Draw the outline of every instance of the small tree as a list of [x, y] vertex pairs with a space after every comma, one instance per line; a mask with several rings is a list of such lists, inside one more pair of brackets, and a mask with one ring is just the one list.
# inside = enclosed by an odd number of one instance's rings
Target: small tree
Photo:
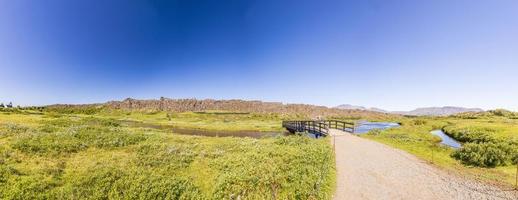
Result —
[[8, 105], [7, 103], [7, 108], [12, 108], [13, 106], [12, 107], [12, 103], [11, 101]]
[[0, 103], [0, 108], [4, 108], [5, 107], [3, 103]]

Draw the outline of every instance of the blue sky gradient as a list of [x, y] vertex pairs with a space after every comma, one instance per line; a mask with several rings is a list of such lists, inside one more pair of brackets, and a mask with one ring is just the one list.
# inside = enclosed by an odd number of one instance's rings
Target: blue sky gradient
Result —
[[12, 102], [23, 105], [38, 105], [58, 103], [89, 103], [123, 99], [127, 97], [148, 99], [162, 97], [185, 98], [248, 99], [333, 106], [344, 103], [377, 107], [390, 110], [409, 110], [417, 107], [450, 105], [470, 107], [518, 109], [518, 0], [447, 0], [417, 1], [413, 0], [375, 1], [237, 0], [177, 1], [143, 0], [91, 0], [85, 1], [51, 0], [41, 1], [18, 0], [14, 1], [0, 1], [0, 102]]

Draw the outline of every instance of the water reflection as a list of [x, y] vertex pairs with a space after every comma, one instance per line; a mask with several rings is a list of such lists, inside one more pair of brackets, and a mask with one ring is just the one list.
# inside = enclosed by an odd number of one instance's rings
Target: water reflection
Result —
[[383, 130], [390, 128], [399, 127], [400, 125], [400, 124], [392, 122], [359, 122], [359, 124], [355, 127], [354, 132], [356, 134], [362, 134], [367, 133], [372, 130], [376, 129]]
[[431, 131], [431, 134], [438, 136], [442, 139], [441, 144], [451, 147], [456, 149], [461, 147], [461, 143], [452, 138], [446, 134], [441, 130], [433, 130], [435, 131]]

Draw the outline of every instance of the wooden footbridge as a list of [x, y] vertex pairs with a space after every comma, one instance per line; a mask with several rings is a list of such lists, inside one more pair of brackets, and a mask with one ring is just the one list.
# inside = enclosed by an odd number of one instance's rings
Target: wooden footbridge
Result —
[[352, 122], [348, 122], [336, 120], [318, 120], [316, 121], [283, 121], [282, 126], [292, 133], [301, 132], [305, 132], [309, 133], [314, 134], [317, 138], [321, 136], [329, 136], [329, 129], [336, 129], [352, 133], [354, 132], [355, 124]]

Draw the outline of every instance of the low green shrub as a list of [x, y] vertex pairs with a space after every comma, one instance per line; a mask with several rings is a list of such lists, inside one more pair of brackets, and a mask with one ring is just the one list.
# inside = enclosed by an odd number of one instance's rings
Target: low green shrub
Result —
[[26, 153], [47, 154], [51, 154], [74, 153], [82, 150], [88, 147], [106, 148], [121, 147], [136, 144], [146, 139], [146, 135], [140, 134], [132, 133], [115, 128], [109, 128], [91, 127], [87, 126], [85, 127], [74, 127], [62, 132], [40, 133], [28, 133], [22, 136], [18, 137], [13, 145], [14, 148]]
[[137, 158], [136, 163], [141, 166], [152, 167], [158, 167], [166, 169], [171, 170], [188, 167], [197, 155], [198, 153], [193, 150], [193, 146], [180, 144], [145, 144], [138, 147]]
[[383, 132], [379, 129], [374, 129], [370, 130], [367, 134], [373, 135], [376, 136], [381, 134]]
[[73, 135], [74, 134], [67, 133], [29, 133], [24, 135], [17, 138], [12, 147], [26, 153], [49, 154], [74, 153], [86, 148], [86, 145]]
[[274, 144], [279, 145], [298, 146], [302, 145], [306, 145], [310, 143], [311, 142], [311, 138], [302, 136], [292, 136], [288, 137], [279, 137], [275, 139]]
[[46, 120], [46, 122], [41, 125], [38, 130], [43, 132], [50, 133], [57, 132], [73, 126], [79, 125], [80, 124], [76, 121], [66, 118], [56, 118], [54, 119]]
[[136, 144], [146, 139], [146, 136], [142, 134], [132, 133], [128, 131], [118, 128], [107, 127], [85, 126], [79, 127], [74, 127], [69, 130], [72, 134], [72, 135], [78, 139], [86, 145], [91, 147], [93, 146], [99, 148], [109, 148], [126, 146]]
[[406, 143], [419, 141], [417, 140], [419, 139], [406, 134], [387, 134], [387, 137], [391, 139], [395, 140], [399, 142], [404, 142]]
[[109, 193], [109, 199], [167, 199], [190, 200], [206, 199], [198, 188], [189, 181], [178, 177], [164, 176], [148, 172], [135, 172], [135, 173], [128, 175], [122, 177], [113, 183], [112, 187]]
[[503, 109], [495, 109], [497, 110], [493, 110], [487, 111], [490, 113], [496, 116], [507, 117], [513, 117], [517, 114], [514, 112]]
[[488, 127], [475, 127], [465, 128], [459, 129], [453, 126], [447, 126], [443, 128], [443, 131], [448, 135], [460, 142], [479, 143], [494, 142], [496, 141], [494, 137], [491, 136], [497, 131], [493, 129]]
[[141, 169], [135, 168], [123, 169], [107, 166], [101, 166], [82, 172], [76, 172], [64, 176], [64, 184], [55, 188], [51, 191], [46, 191], [52, 199], [180, 199], [205, 199], [198, 188], [189, 181], [175, 176], [167, 176], [156, 173], [151, 170]]
[[418, 125], [416, 126], [422, 125], [426, 125], [427, 121], [422, 119], [416, 119], [414, 120], [413, 121], [413, 125]]
[[59, 118], [63, 117], [63, 114], [56, 112], [45, 112], [45, 117], [50, 118]]
[[516, 149], [517, 148], [505, 143], [490, 143], [467, 143], [463, 145], [463, 147], [457, 150], [452, 153], [452, 157], [458, 160], [467, 165], [477, 166], [482, 167], [493, 167], [506, 165], [511, 162], [514, 162], [514, 159], [516, 159]]
[[30, 129], [26, 126], [25, 126], [13, 123], [9, 123], [5, 124], [0, 124], [0, 137], [5, 137], [12, 136], [27, 132]]
[[58, 125], [46, 124], [39, 129], [42, 133], [26, 133], [17, 137], [13, 146], [14, 148], [26, 153], [51, 154], [74, 153], [89, 147], [106, 148], [121, 147], [136, 144], [147, 139], [146, 135], [137, 133], [133, 133], [118, 127], [108, 126], [94, 126], [90, 125], [74, 126], [66, 128], [58, 127], [61, 122], [57, 122]]
[[20, 172], [11, 166], [9, 166], [5, 164], [0, 164], [0, 185], [1, 187], [3, 183], [4, 185], [12, 175], [19, 175], [20, 173]]
[[6, 146], [0, 146], [0, 165], [2, 165], [10, 161], [11, 160], [15, 159], [15, 155], [13, 151], [10, 149], [6, 148]]
[[42, 200], [51, 198], [47, 192], [47, 191], [53, 187], [53, 183], [45, 177], [40, 175], [35, 175], [33, 176], [21, 176], [11, 177], [8, 183], [4, 184], [2, 188], [0, 188], [0, 199], [32, 199], [37, 200], [41, 199]]
[[126, 175], [125, 171], [117, 168], [111, 167], [104, 167], [104, 166], [91, 169], [84, 172], [75, 172], [72, 174], [68, 174], [64, 175], [65, 182], [64, 185], [52, 191], [53, 197], [55, 199], [108, 199], [110, 192], [117, 181]]

